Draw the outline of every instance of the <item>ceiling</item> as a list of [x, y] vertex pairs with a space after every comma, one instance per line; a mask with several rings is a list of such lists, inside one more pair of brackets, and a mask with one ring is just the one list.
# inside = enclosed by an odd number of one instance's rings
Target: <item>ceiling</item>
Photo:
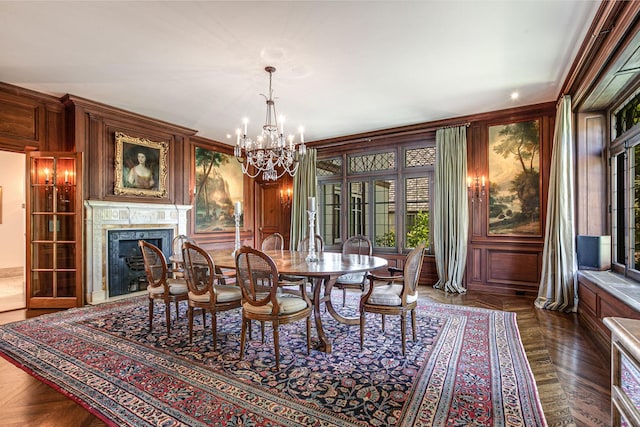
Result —
[[[257, 134], [264, 121], [266, 108], [261, 94], [268, 92], [267, 64], [276, 67], [272, 82], [278, 113], [286, 116], [285, 132], [291, 132], [304, 125], [306, 141], [311, 141], [555, 100], [601, 1], [575, 0], [475, 1], [380, 1], [134, 2], [42, 2], [0, 1], [0, 81], [57, 96], [67, 93], [193, 129], [201, 136], [230, 144], [244, 117], [249, 117], [248, 134]], [[520, 97], [514, 101], [509, 95], [516, 90]]]

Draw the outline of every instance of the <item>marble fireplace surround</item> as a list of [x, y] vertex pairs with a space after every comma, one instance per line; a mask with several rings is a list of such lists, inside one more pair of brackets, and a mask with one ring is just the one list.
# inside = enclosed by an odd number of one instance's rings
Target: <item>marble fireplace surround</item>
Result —
[[173, 235], [187, 234], [187, 213], [193, 206], [188, 205], [117, 202], [90, 200], [86, 200], [84, 204], [85, 208], [85, 301], [89, 304], [96, 304], [109, 301], [108, 288], [108, 273], [107, 240], [108, 230], [139, 229], [155, 229], [164, 228], [173, 230]]

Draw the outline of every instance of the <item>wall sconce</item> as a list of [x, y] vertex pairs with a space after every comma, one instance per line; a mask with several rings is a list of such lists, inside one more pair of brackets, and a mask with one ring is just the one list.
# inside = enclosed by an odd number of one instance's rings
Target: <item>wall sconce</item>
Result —
[[286, 189], [281, 188], [280, 191], [280, 201], [282, 206], [286, 209], [290, 208], [292, 201], [292, 191], [291, 187], [287, 187]]
[[485, 180], [485, 176], [480, 177], [476, 175], [475, 177], [468, 176], [467, 182], [469, 197], [471, 198], [472, 204], [477, 198], [480, 204], [482, 200], [485, 195], [486, 184]]

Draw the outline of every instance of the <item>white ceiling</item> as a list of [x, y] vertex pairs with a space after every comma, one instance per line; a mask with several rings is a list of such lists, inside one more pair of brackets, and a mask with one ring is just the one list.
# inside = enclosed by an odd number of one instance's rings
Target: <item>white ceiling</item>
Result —
[[[244, 116], [250, 117], [249, 134], [256, 134], [264, 122], [265, 106], [261, 93], [268, 93], [268, 76], [263, 67], [274, 65], [273, 86], [278, 114], [285, 114], [288, 132], [303, 124], [307, 141], [382, 129], [555, 100], [601, 1], [576, 0], [478, 1], [421, 1], [157, 2], [58, 2], [0, 1], [0, 81], [58, 96], [68, 93], [196, 130], [200, 136], [223, 142], [239, 127]], [[514, 90], [521, 95], [515, 102], [509, 98]]]

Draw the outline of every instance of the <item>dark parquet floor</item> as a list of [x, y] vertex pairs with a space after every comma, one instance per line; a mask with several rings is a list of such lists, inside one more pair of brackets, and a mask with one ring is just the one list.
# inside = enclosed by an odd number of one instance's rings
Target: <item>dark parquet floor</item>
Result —
[[[421, 293], [438, 302], [516, 312], [518, 325], [527, 356], [535, 377], [548, 426], [610, 426], [610, 360], [608, 351], [597, 347], [579, 321], [577, 315], [534, 309], [532, 297], [495, 295], [473, 292], [463, 295], [447, 294], [429, 287], [420, 289]], [[0, 357], [0, 426], [79, 426], [104, 426], [102, 422], [79, 405]], [[42, 310], [17, 310], [0, 314], [0, 324], [11, 322], [46, 313]]]

